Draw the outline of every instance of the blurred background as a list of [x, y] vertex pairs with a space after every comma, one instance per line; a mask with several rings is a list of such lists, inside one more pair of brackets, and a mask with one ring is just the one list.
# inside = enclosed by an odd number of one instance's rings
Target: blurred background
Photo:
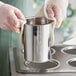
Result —
[[[60, 28], [55, 30], [55, 39], [56, 39], [58, 35], [58, 38], [61, 38], [56, 40], [55, 41], [56, 44], [62, 43], [60, 44], [64, 43], [64, 42], [69, 40], [69, 42], [72, 38], [73, 39], [75, 40], [70, 42], [71, 45], [71, 42], [75, 42], [76, 45], [76, 3], [75, 5], [76, 1], [76, 0], [69, 0], [70, 2], [67, 9], [67, 17], [63, 22]], [[68, 42], [67, 44], [69, 44]], [[59, 35], [59, 33], [60, 33], [60, 34]]]

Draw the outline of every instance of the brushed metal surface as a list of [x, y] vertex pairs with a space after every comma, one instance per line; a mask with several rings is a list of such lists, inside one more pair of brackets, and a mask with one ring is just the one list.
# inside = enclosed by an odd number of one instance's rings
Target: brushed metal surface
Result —
[[[51, 65], [53, 66], [49, 66], [52, 64], [48, 62], [47, 61], [47, 65], [46, 63], [42, 63], [45, 65], [42, 66], [42, 64], [37, 65], [39, 64], [33, 65], [36, 63], [32, 64], [34, 63], [29, 64], [29, 62], [26, 62], [27, 64], [25, 65], [25, 60], [23, 54], [24, 53], [22, 53], [20, 48], [14, 48], [10, 49], [9, 53], [10, 51], [10, 61], [11, 65], [10, 63], [11, 69], [11, 70], [12, 75], [15, 71], [17, 74], [23, 74], [21, 75], [30, 74], [41, 74], [56, 73], [64, 73], [62, 72], [67, 73], [75, 73], [76, 71], [76, 67], [74, 66], [72, 66], [67, 63], [68, 61], [71, 62], [73, 61], [73, 63], [76, 57], [76, 55], [70, 54], [65, 54], [61, 52], [61, 48], [62, 49], [65, 47], [67, 47], [67, 45], [61, 45], [59, 46], [54, 46], [51, 48], [55, 49], [56, 52], [52, 55], [52, 60], [51, 58], [50, 62], [55, 62]], [[12, 64], [16, 66], [14, 67], [12, 67]], [[60, 65], [56, 66], [56, 67], [55, 69], [55, 65], [57, 65], [58, 64]], [[13, 73], [13, 69], [15, 69], [14, 71]], [[14, 62], [12, 62], [13, 59]], [[59, 63], [56, 62], [57, 60], [58, 62]], [[29, 66], [26, 65], [28, 64]], [[42, 67], [43, 69], [40, 68]], [[76, 47], [75, 45], [74, 47]], [[54, 65], [54, 69], [53, 67]]]
[[73, 58], [69, 60], [68, 59], [67, 64], [68, 64], [73, 67], [76, 67], [76, 58]]
[[62, 52], [65, 54], [69, 54], [76, 55], [76, 46], [66, 46], [68, 47], [63, 47], [65, 48], [61, 49], [61, 53]]
[[51, 36], [53, 29], [54, 28], [52, 28], [54, 20], [51, 20], [44, 17], [40, 17], [34, 18], [35, 17], [27, 19], [27, 22], [24, 26], [24, 31], [23, 29], [24, 35], [24, 39], [23, 37], [24, 41], [23, 39], [24, 43], [24, 56], [25, 60], [38, 63], [42, 63], [48, 61], [48, 55], [49, 47], [50, 49], [52, 42], [51, 40], [52, 36], [51, 38], [52, 34]]

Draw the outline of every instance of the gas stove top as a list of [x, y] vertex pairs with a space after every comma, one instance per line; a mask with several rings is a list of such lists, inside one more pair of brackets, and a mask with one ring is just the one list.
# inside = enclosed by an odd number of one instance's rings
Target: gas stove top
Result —
[[[41, 74], [56, 72], [76, 72], [76, 46], [73, 46], [69, 45], [71, 46], [65, 45], [56, 45], [58, 46], [53, 46], [51, 49], [51, 51], [49, 51], [49, 55], [48, 58], [49, 56], [49, 61], [48, 61], [44, 63], [37, 63], [29, 62], [24, 59], [24, 54], [23, 49], [19, 48], [10, 48], [9, 51], [10, 56], [10, 60], [11, 74], [14, 75], [23, 74], [21, 75], [30, 74], [35, 74], [39, 73], [37, 74], [43, 73]], [[52, 54], [52, 57], [50, 57], [50, 54]]]

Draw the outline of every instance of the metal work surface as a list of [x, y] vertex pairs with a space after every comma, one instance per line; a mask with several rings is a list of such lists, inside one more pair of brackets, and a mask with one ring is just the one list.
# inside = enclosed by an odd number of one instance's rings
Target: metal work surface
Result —
[[[26, 74], [43, 74], [58, 73], [71, 73], [69, 72], [74, 73], [76, 72], [76, 55], [71, 53], [71, 54], [65, 51], [65, 50], [69, 50], [70, 51], [68, 52], [73, 52], [71, 51], [70, 50], [76, 51], [76, 50], [75, 50], [76, 46], [55, 46], [51, 48], [54, 48], [50, 51], [52, 51], [52, 59], [48, 59], [50, 60], [48, 62], [42, 63], [38, 63], [26, 62], [24, 59], [24, 53], [20, 50], [22, 49], [16, 48], [11, 48], [9, 52], [10, 52], [10, 61], [11, 71], [11, 75], [16, 76], [14, 75], [23, 76]], [[50, 56], [48, 57], [50, 58]]]

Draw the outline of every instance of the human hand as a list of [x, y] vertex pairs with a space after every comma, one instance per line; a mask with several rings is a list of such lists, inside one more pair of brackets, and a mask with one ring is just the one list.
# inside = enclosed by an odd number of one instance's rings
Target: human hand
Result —
[[26, 21], [24, 16], [20, 10], [15, 7], [8, 4], [3, 3], [0, 7], [0, 28], [4, 29], [5, 30], [10, 30], [16, 32], [20, 32], [19, 27], [20, 29], [20, 20]]
[[45, 16], [50, 19], [55, 19], [56, 21], [56, 26], [54, 27], [58, 27], [56, 28], [60, 27], [60, 26], [62, 22], [66, 17], [67, 8], [68, 4], [68, 0], [45, 0], [44, 11]]

